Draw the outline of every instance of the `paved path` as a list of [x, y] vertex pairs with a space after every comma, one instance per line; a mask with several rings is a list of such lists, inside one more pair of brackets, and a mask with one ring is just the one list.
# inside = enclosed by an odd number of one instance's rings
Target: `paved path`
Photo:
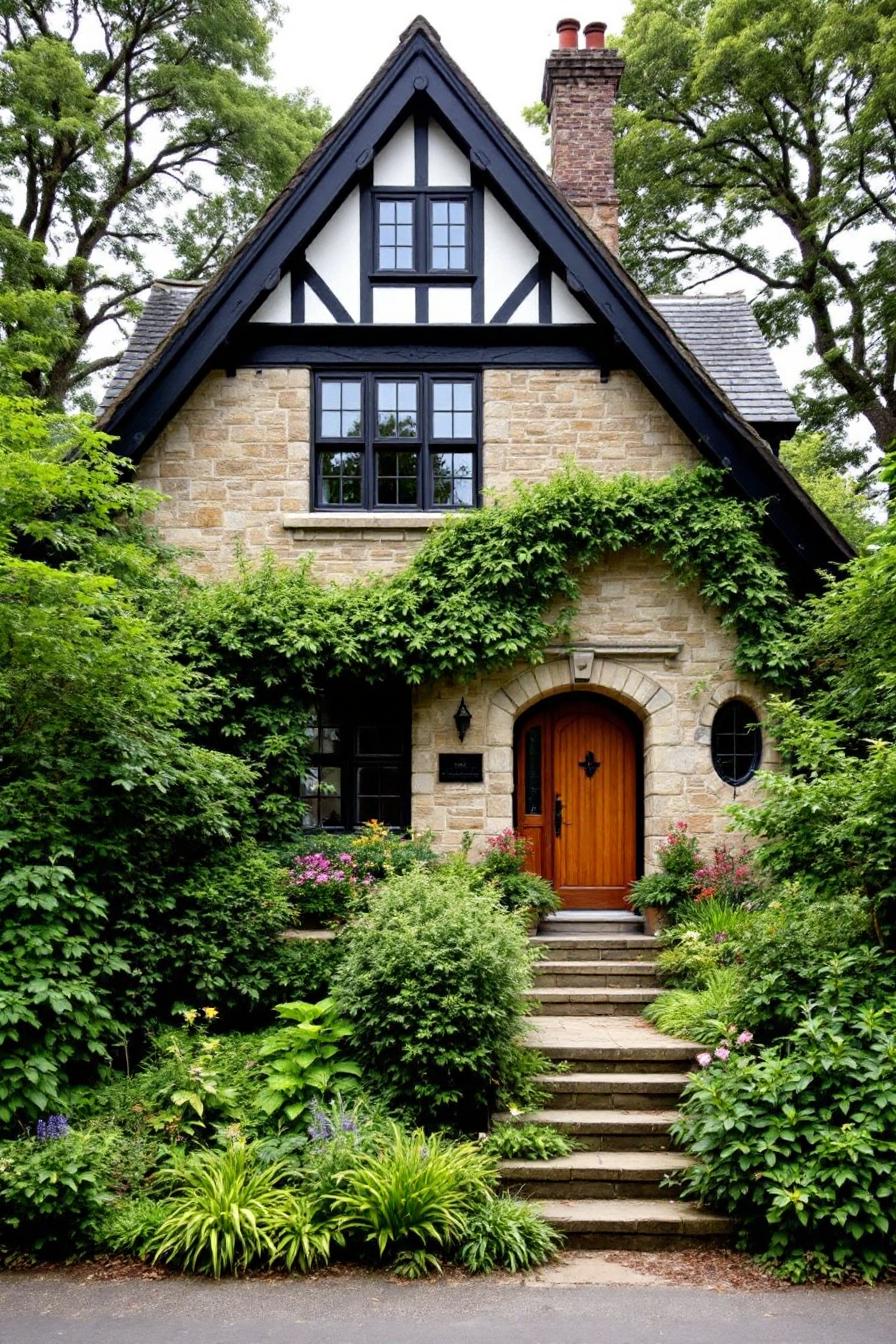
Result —
[[891, 1344], [896, 1340], [896, 1290], [801, 1290], [742, 1292], [635, 1284], [568, 1286], [509, 1277], [400, 1284], [378, 1276], [351, 1273], [314, 1280], [261, 1280], [215, 1283], [186, 1279], [90, 1281], [84, 1271], [0, 1275], [0, 1339], [3, 1344], [282, 1344], [490, 1344], [717, 1344]]

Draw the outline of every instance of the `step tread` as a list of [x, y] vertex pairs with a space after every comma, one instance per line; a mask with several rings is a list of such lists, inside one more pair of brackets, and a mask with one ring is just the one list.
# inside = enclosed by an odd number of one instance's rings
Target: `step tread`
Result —
[[579, 948], [601, 948], [605, 947], [624, 948], [649, 948], [659, 951], [659, 942], [654, 936], [641, 934], [611, 933], [600, 936], [596, 935], [556, 934], [532, 934], [528, 940], [538, 947]]
[[657, 974], [657, 970], [652, 963], [634, 960], [615, 960], [577, 961], [542, 959], [533, 965], [536, 974], [544, 972], [578, 975], [597, 974], [601, 975], [616, 974], [636, 974], [640, 975]]
[[637, 987], [602, 987], [588, 988], [573, 986], [550, 986], [523, 991], [523, 998], [529, 1000], [534, 999], [549, 1002], [567, 1001], [572, 1002], [639, 1002], [659, 997], [663, 990], [658, 987], [645, 986]]
[[575, 1109], [546, 1108], [531, 1111], [515, 1116], [509, 1113], [497, 1113], [492, 1117], [493, 1123], [528, 1123], [552, 1126], [574, 1133], [613, 1133], [625, 1130], [635, 1133], [665, 1133], [680, 1116], [677, 1110], [650, 1110], [585, 1108]]
[[504, 1159], [498, 1163], [501, 1176], [525, 1178], [534, 1177], [539, 1179], [574, 1180], [583, 1174], [592, 1175], [599, 1174], [605, 1181], [643, 1174], [650, 1177], [683, 1170], [693, 1165], [694, 1159], [687, 1154], [673, 1151], [633, 1150], [602, 1150], [577, 1152], [563, 1157], [533, 1160], [519, 1159]]
[[614, 1199], [535, 1200], [543, 1216], [555, 1226], [565, 1231], [589, 1231], [593, 1229], [647, 1233], [682, 1233], [692, 1235], [702, 1231], [709, 1235], [719, 1235], [730, 1231], [733, 1226], [732, 1220], [689, 1201], [621, 1198]]
[[583, 1092], [605, 1089], [623, 1092], [653, 1092], [660, 1093], [681, 1091], [688, 1079], [688, 1073], [642, 1073], [621, 1071], [604, 1073], [571, 1072], [559, 1074], [545, 1074], [535, 1076], [534, 1081], [538, 1086], [549, 1090]]
[[558, 1015], [531, 1017], [525, 1020], [526, 1044], [554, 1057], [573, 1061], [577, 1059], [630, 1059], [636, 1064], [639, 1059], [693, 1060], [703, 1047], [697, 1043], [663, 1034], [640, 1017], [565, 1016]]

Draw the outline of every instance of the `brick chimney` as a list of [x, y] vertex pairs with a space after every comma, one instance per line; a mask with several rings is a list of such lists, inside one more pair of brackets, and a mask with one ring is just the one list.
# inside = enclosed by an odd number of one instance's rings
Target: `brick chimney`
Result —
[[558, 44], [546, 61], [542, 97], [548, 109], [551, 138], [551, 173], [555, 182], [588, 225], [614, 254], [618, 253], [618, 199], [615, 188], [613, 124], [613, 107], [625, 63], [616, 50], [604, 48], [605, 23], [589, 23], [584, 29], [585, 47], [578, 47], [579, 22], [574, 19], [563, 19], [557, 24]]

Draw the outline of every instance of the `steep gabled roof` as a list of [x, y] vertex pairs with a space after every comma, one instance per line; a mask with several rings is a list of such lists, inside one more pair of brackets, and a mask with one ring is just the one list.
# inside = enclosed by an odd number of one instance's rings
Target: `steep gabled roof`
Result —
[[766, 501], [769, 536], [790, 568], [804, 576], [847, 559], [852, 551], [837, 530], [797, 484], [698, 359], [587, 226], [447, 54], [427, 20], [418, 17], [403, 34], [400, 43], [342, 119], [327, 134], [217, 274], [182, 312], [143, 366], [109, 403], [100, 418], [101, 427], [120, 436], [122, 453], [137, 458], [215, 360], [224, 343], [262, 295], [276, 285], [292, 254], [312, 235], [411, 109], [424, 101], [469, 149], [470, 159], [490, 189], [539, 242], [584, 307], [605, 331], [608, 325], [642, 379], [709, 461], [729, 469], [734, 484], [747, 498]]

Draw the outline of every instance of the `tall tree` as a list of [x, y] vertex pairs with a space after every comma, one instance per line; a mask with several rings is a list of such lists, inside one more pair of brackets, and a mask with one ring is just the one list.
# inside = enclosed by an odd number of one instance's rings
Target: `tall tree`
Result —
[[617, 166], [622, 209], [622, 259], [649, 290], [681, 290], [707, 279], [736, 273], [759, 288], [754, 310], [767, 336], [776, 343], [794, 339], [808, 321], [814, 354], [803, 410], [807, 426], [841, 431], [848, 418], [861, 415], [882, 452], [896, 453], [896, 0], [634, 0], [620, 44], [628, 62], [621, 92]]
[[[71, 338], [33, 386], [56, 403], [85, 391], [92, 377], [118, 358], [108, 348], [112, 330], [133, 315], [151, 279], [151, 268], [172, 259], [181, 278], [202, 278], [213, 270], [313, 146], [327, 124], [328, 114], [303, 89], [284, 97], [270, 89], [269, 51], [278, 15], [277, 0], [0, 0], [3, 47], [0, 63], [0, 263], [5, 274], [13, 268], [22, 291], [55, 291], [70, 296]], [[11, 327], [21, 337], [29, 322], [21, 312]]]

